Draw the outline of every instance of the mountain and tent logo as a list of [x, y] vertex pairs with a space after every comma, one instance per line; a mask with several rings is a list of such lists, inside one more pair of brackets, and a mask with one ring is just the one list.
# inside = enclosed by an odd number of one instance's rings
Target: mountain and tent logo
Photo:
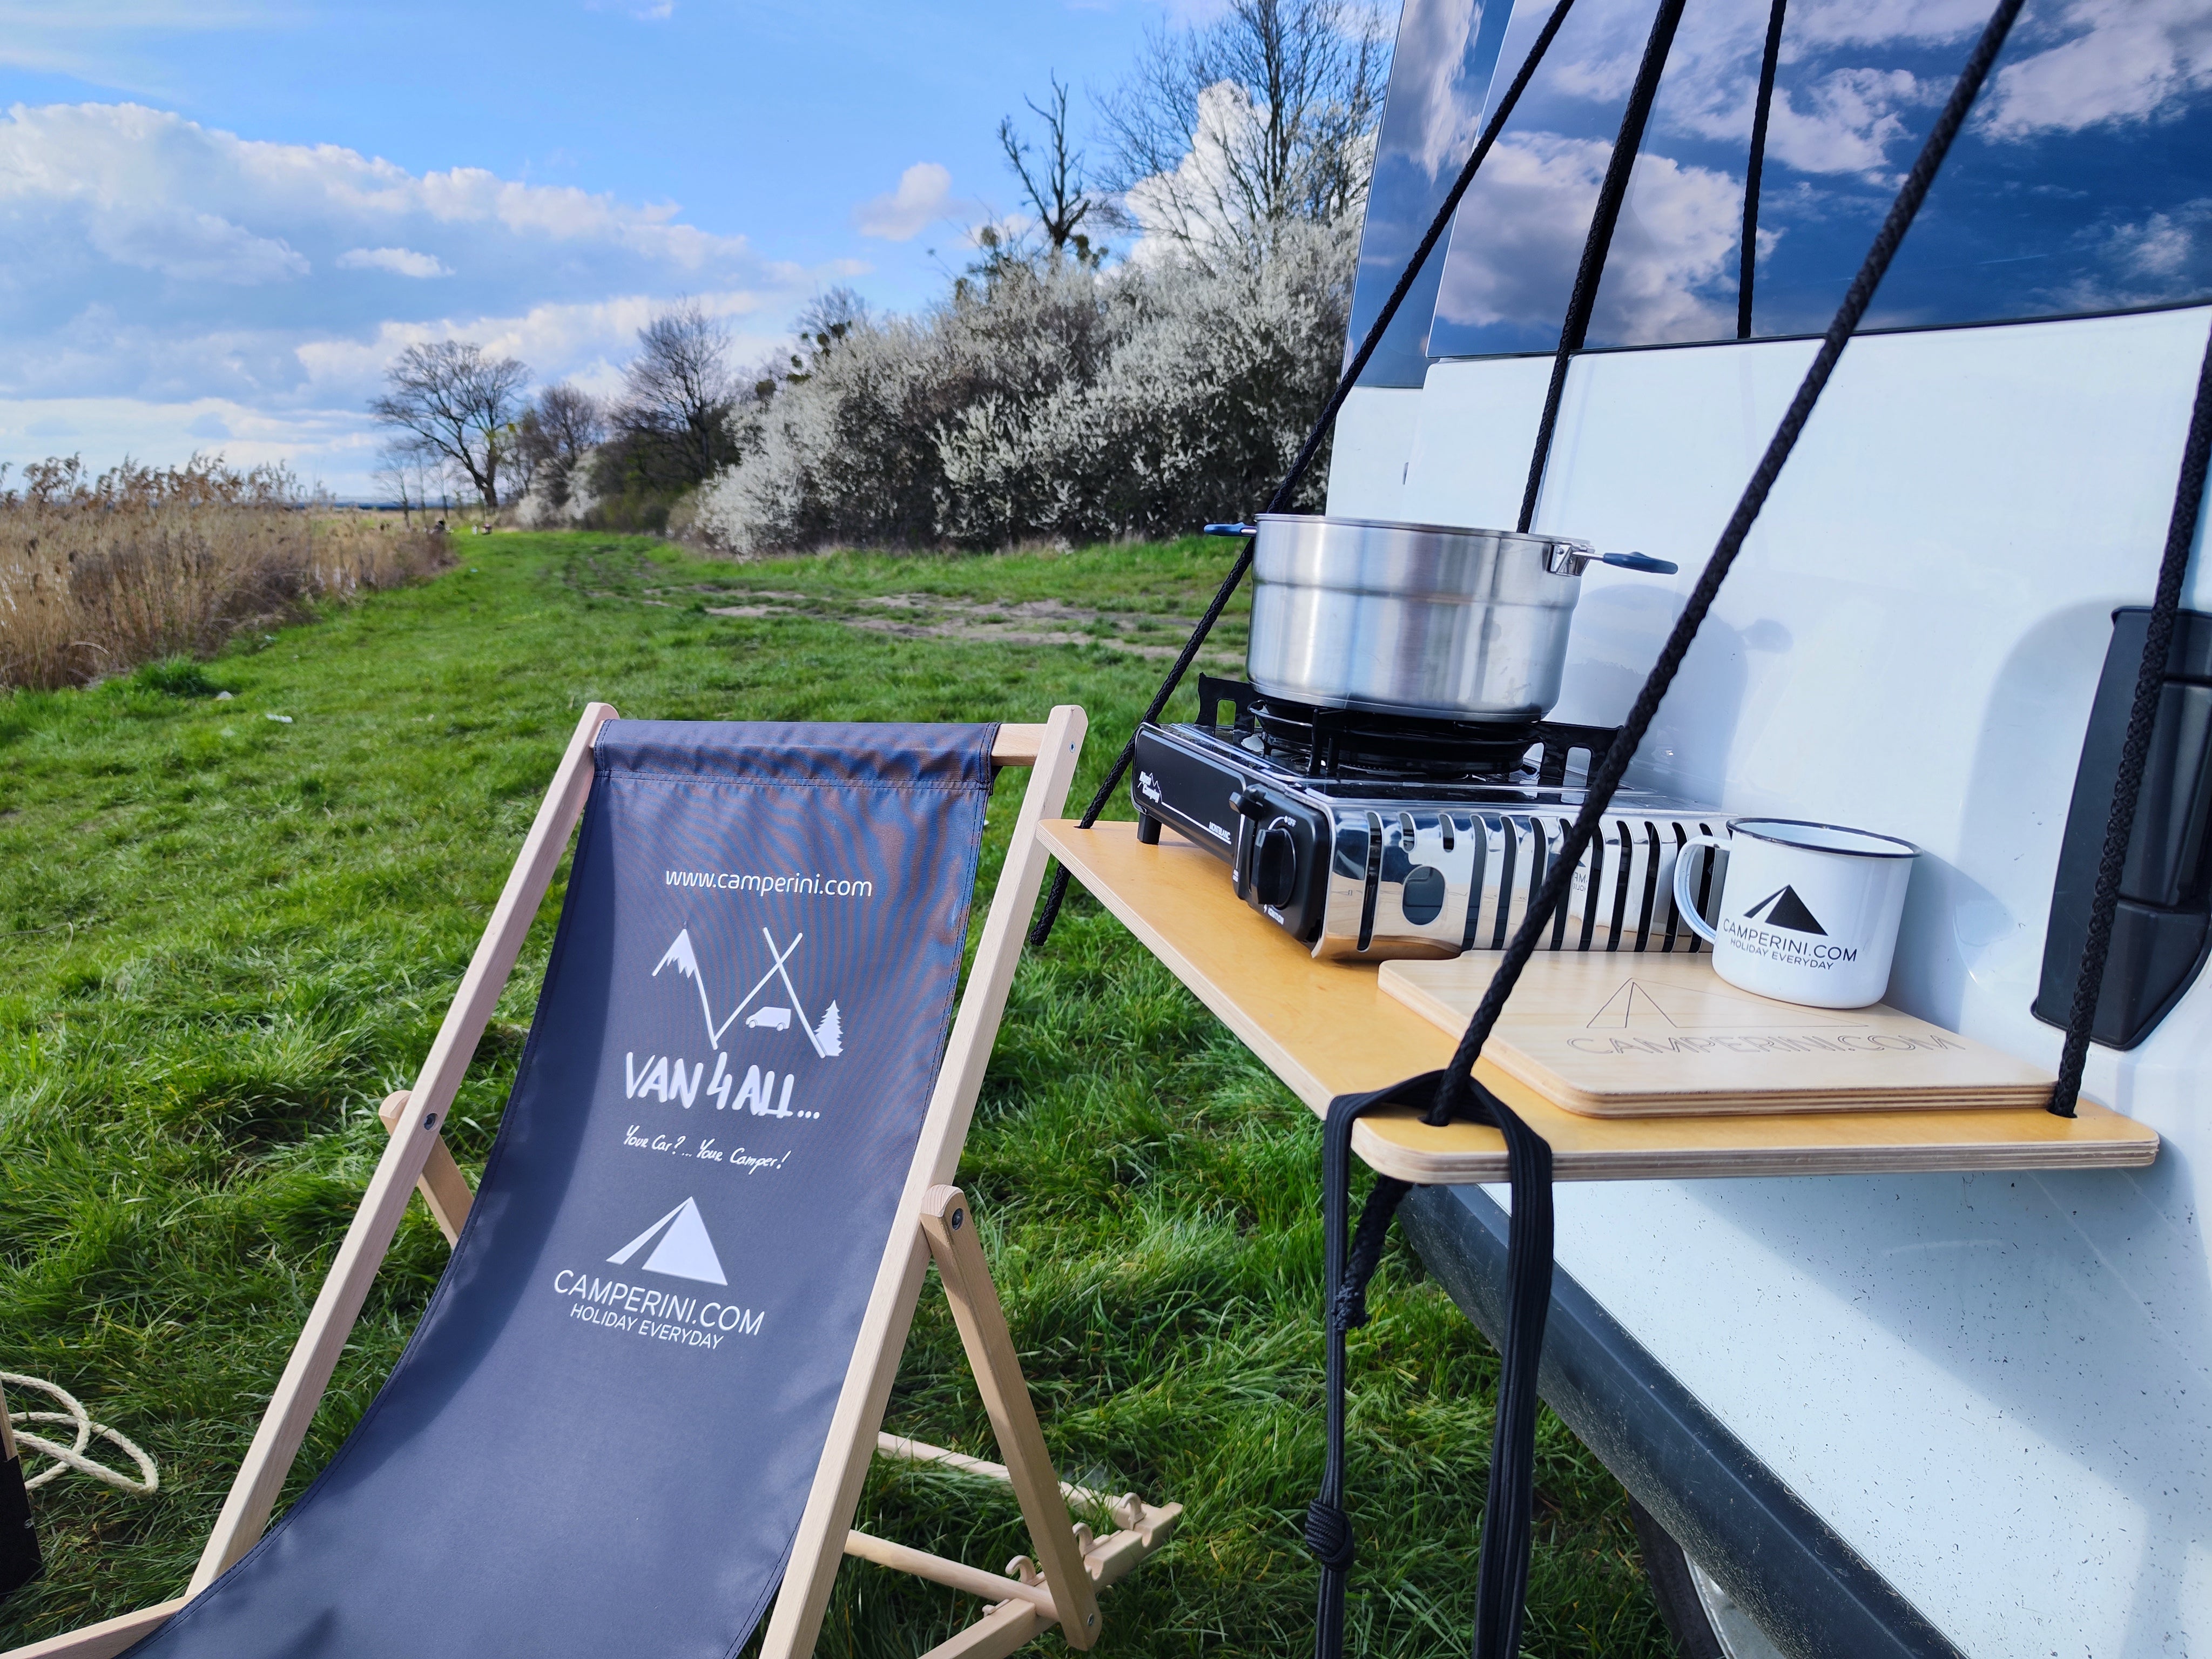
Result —
[[694, 1198], [689, 1197], [606, 1259], [611, 1265], [626, 1265], [643, 1247], [658, 1238], [656, 1245], [641, 1266], [645, 1271], [726, 1286], [728, 1282]]
[[1745, 920], [1759, 921], [1773, 927], [1824, 936], [1827, 933], [1792, 886], [1787, 884], [1742, 912]]
[[772, 980], [781, 978], [791, 1007], [763, 1005], [745, 1022], [747, 1027], [788, 1030], [796, 1008], [799, 1025], [818, 1057], [832, 1058], [842, 1054], [842, 1018], [836, 1001], [830, 1000], [818, 1025], [809, 1018], [786, 965], [805, 936], [797, 933], [788, 947], [779, 947], [765, 927], [761, 931], [771, 957], [769, 968], [726, 1018], [718, 1023], [714, 1018], [704, 974], [687, 928], [681, 929], [653, 970], [653, 977], [672, 966], [679, 977], [691, 979], [697, 989], [710, 1045], [719, 1051], [724, 1033], [754, 1001]]

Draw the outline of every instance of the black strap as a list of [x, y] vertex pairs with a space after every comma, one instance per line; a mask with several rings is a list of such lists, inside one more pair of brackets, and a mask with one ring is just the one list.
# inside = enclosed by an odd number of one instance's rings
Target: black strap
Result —
[[1321, 1565], [1315, 1652], [1317, 1659], [1341, 1659], [1345, 1585], [1356, 1553], [1352, 1530], [1342, 1504], [1345, 1471], [1346, 1332], [1367, 1322], [1364, 1295], [1391, 1216], [1410, 1186], [1389, 1176], [1379, 1177], [1361, 1216], [1364, 1273], [1350, 1269], [1355, 1243], [1349, 1224], [1352, 1128], [1358, 1115], [1376, 1106], [1402, 1103], [1431, 1105], [1442, 1073], [1429, 1073], [1372, 1093], [1336, 1097], [1328, 1107], [1323, 1130], [1324, 1316], [1326, 1356], [1326, 1452], [1319, 1492], [1309, 1507], [1304, 1532], [1308, 1546]]
[[1747, 339], [1752, 337], [1758, 223], [1765, 153], [1784, 20], [1787, 0], [1772, 0], [1756, 99], [1748, 156], [1741, 235], [1737, 338]]
[[1372, 1096], [1344, 1097], [1331, 1103], [1325, 1133], [1324, 1206], [1328, 1251], [1329, 1462], [1308, 1528], [1323, 1555], [1318, 1659], [1340, 1655], [1344, 1576], [1350, 1564], [1350, 1530], [1343, 1515], [1342, 1330], [1364, 1320], [1364, 1271], [1370, 1275], [1389, 1219], [1408, 1189], [1404, 1182], [1378, 1183], [1356, 1237], [1344, 1239], [1352, 1121], [1383, 1102], [1431, 1097], [1425, 1121], [1437, 1125], [1456, 1116], [1495, 1123], [1505, 1139], [1515, 1199], [1509, 1235], [1509, 1305], [1491, 1480], [1478, 1577], [1476, 1659], [1512, 1659], [1517, 1650], [1529, 1554], [1536, 1380], [1549, 1293], [1553, 1237], [1549, 1146], [1473, 1077], [1473, 1066], [1514, 987], [1559, 907], [1620, 783], [1826, 384], [1917, 214], [2025, 1], [1999, 0], [1828, 329], [1820, 346], [1612, 745], [1595, 767], [1583, 801], [1444, 1073], [1426, 1074]]
[[2212, 336], [2202, 364], [2157, 585], [2114, 788], [2081, 966], [2050, 1110], [2061, 1116], [2074, 1116], [2112, 939], [2123, 877], [2206, 482], [2207, 462], [2212, 459]]
[[[1508, 1659], [1517, 1651], [1531, 1553], [1537, 1379], [1551, 1296], [1554, 1232], [1551, 1148], [1504, 1103], [1477, 1082], [1468, 1084], [1462, 1116], [1500, 1128], [1506, 1143], [1511, 1201], [1508, 1249], [1506, 1323], [1477, 1581], [1476, 1659]], [[1362, 1115], [1381, 1105], [1419, 1105], [1427, 1121], [1442, 1123], [1448, 1073], [1432, 1071], [1374, 1092], [1337, 1097], [1327, 1109], [1323, 1143], [1326, 1373], [1326, 1455], [1320, 1492], [1309, 1507], [1304, 1538], [1322, 1567], [1316, 1615], [1316, 1659], [1341, 1659], [1345, 1586], [1355, 1554], [1353, 1533], [1344, 1509], [1346, 1332], [1367, 1322], [1366, 1292], [1383, 1252], [1389, 1224], [1412, 1184], [1388, 1176], [1378, 1177], [1354, 1229], [1349, 1224], [1352, 1127]]]
[[[1344, 403], [1376, 349], [1427, 259], [1449, 225], [1460, 203], [1567, 17], [1575, 0], [1559, 0], [1424, 235], [1265, 510], [1273, 514], [1287, 507]], [[1248, 539], [1141, 719], [1139, 727], [1155, 725], [1251, 565], [1253, 544]], [[1079, 828], [1091, 828], [1123, 778], [1134, 755], [1135, 736], [1133, 732], [1079, 820]], [[1029, 938], [1033, 949], [1048, 940], [1065, 899], [1070, 876], [1064, 867], [1056, 871], [1047, 899]]]
[[1570, 361], [1583, 348], [1617, 222], [1644, 131], [1686, 0], [1660, 0], [1636, 78], [1625, 105], [1621, 124], [1601, 185], [1571, 293], [1537, 431], [1517, 522], [1519, 532], [1529, 531], [1545, 474]]

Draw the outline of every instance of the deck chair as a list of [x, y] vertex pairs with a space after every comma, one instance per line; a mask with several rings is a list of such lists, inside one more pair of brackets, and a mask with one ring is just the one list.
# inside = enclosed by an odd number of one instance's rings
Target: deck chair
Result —
[[[1181, 1510], [1062, 1486], [1053, 1471], [955, 1170], [1045, 863], [1036, 825], [1063, 805], [1085, 728], [1080, 708], [1060, 707], [1043, 726], [782, 726], [623, 721], [598, 703], [586, 710], [415, 1086], [386, 1102], [387, 1146], [268, 1407], [184, 1598], [20, 1650], [10, 1659], [143, 1652], [149, 1659], [490, 1656], [727, 1659], [769, 1613], [768, 1659], [811, 1654], [842, 1556], [852, 1554], [983, 1597], [986, 1610], [935, 1655], [1005, 1655], [1055, 1624], [1079, 1650], [1099, 1638], [1098, 1594], [1167, 1538]], [[411, 1193], [418, 1188], [454, 1249], [409, 1346], [344, 1446], [266, 1537], [269, 1514]], [[1031, 1536], [1033, 1553], [994, 1573], [850, 1528], [869, 1458], [882, 1452], [1010, 1485]], [[472, 1194], [439, 1128], [579, 818], [576, 854], [531, 1035], [481, 1188]], [[1004, 1461], [995, 1464], [879, 1432], [927, 1261], [934, 1257]], [[996, 766], [1033, 767], [963, 998], [953, 1006], [988, 793]]]

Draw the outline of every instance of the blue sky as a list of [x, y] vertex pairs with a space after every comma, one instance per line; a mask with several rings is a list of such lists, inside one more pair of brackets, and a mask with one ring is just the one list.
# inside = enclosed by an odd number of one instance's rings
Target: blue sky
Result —
[[1148, 27], [1205, 14], [1208, 0], [545, 0], [434, 5], [267, 0], [0, 0], [0, 461], [81, 451], [96, 466], [128, 453], [158, 463], [220, 448], [239, 461], [283, 459], [346, 496], [369, 492], [378, 439], [361, 411], [388, 358], [410, 339], [457, 332], [512, 351], [541, 374], [605, 387], [654, 302], [690, 293], [727, 318], [747, 356], [766, 351], [812, 294], [844, 282], [883, 308], [926, 301], [966, 256], [965, 228], [1017, 205], [994, 129], [1053, 73], [1103, 91], [1130, 63]]

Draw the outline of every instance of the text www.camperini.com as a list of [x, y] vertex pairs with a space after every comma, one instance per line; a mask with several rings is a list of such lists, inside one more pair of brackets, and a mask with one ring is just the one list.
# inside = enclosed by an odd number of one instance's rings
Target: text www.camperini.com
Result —
[[665, 884], [670, 886], [838, 896], [872, 896], [873, 889], [872, 881], [835, 878], [821, 875], [769, 876], [750, 873], [665, 870]]

